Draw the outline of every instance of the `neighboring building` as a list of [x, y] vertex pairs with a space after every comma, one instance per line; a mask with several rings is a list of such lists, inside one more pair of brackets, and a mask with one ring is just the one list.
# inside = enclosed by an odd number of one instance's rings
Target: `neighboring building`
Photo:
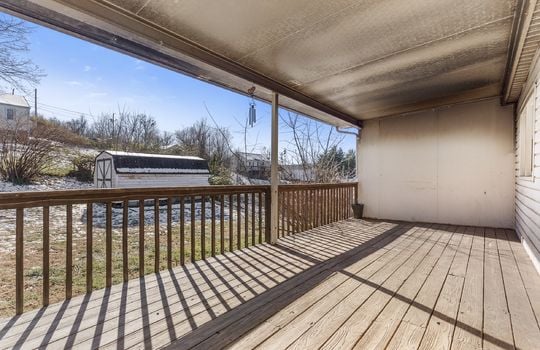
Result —
[[12, 128], [16, 127], [19, 129], [29, 129], [31, 124], [30, 121], [30, 106], [25, 97], [12, 94], [0, 94], [0, 129]]
[[246, 176], [250, 178], [259, 179], [268, 179], [270, 175], [270, 167], [271, 163], [269, 157], [265, 154], [254, 153], [238, 152], [237, 157], [233, 157], [232, 167], [234, 171], [242, 175]]
[[96, 158], [94, 177], [94, 181], [97, 188], [129, 188], [152, 187], [195, 186], [204, 186], [209, 184], [208, 180], [210, 175], [207, 161], [201, 158], [195, 157], [134, 153], [115, 151], [102, 151]]
[[303, 166], [302, 164], [290, 164], [288, 165], [280, 165], [281, 171], [281, 179], [286, 181], [299, 182], [311, 182], [315, 180], [316, 176], [316, 171], [312, 165]]

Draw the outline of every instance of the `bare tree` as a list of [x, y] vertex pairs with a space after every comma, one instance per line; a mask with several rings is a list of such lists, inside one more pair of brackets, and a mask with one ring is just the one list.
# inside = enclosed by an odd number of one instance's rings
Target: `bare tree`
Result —
[[24, 56], [29, 50], [29, 42], [27, 37], [30, 32], [29, 26], [24, 22], [8, 15], [0, 14], [0, 79], [4, 84], [4, 89], [13, 87], [23, 91], [28, 92], [29, 88], [37, 84], [44, 75], [43, 71], [29, 59]]
[[115, 150], [132, 151], [160, 151], [162, 143], [161, 135], [156, 120], [152, 117], [143, 113], [135, 113], [119, 108], [118, 113], [107, 114], [103, 114], [95, 119], [91, 129], [90, 136], [98, 140], [101, 147], [111, 148]]
[[[347, 159], [340, 146], [344, 139], [344, 135], [338, 133], [334, 130], [312, 120], [293, 113], [288, 112], [280, 116], [282, 123], [291, 130], [292, 137], [287, 143], [286, 147], [280, 155], [280, 162], [282, 166], [282, 178], [289, 181], [298, 182], [336, 182], [345, 179], [351, 178], [354, 174], [354, 165], [350, 167], [351, 159], [351, 152], [347, 153]], [[352, 154], [354, 160], [354, 152]]]

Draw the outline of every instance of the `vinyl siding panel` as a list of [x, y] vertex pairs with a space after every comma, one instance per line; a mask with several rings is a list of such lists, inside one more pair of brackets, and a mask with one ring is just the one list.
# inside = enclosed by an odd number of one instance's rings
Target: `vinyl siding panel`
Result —
[[[537, 268], [540, 268], [540, 90], [534, 84], [539, 80], [538, 62], [536, 62], [528, 83], [519, 104], [515, 122], [516, 130], [515, 145], [516, 151], [515, 172], [516, 176], [515, 195], [515, 211], [516, 231], [520, 237], [527, 245]], [[529, 98], [534, 99], [535, 105], [533, 123], [533, 148], [532, 157], [533, 161], [532, 170], [532, 176], [528, 177], [521, 177], [519, 160], [521, 156], [520, 140], [523, 136], [523, 132], [520, 128], [520, 121], [521, 113], [519, 112], [527, 102]]]

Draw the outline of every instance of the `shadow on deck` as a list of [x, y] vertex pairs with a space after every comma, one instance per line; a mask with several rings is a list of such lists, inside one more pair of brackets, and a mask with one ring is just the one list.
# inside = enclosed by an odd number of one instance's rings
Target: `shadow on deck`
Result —
[[540, 343], [540, 297], [540, 280], [513, 231], [437, 225], [365, 221], [351, 219], [283, 238], [274, 246], [263, 244], [148, 276], [5, 320], [0, 326], [0, 348], [98, 348], [189, 348], [214, 349], [226, 347], [247, 348], [319, 348], [385, 348], [448, 348], [463, 345], [533, 348]]

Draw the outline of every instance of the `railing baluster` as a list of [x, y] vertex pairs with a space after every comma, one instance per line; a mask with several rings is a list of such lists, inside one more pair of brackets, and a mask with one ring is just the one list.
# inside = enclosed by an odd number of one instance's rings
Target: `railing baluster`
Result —
[[112, 286], [112, 203], [107, 201], [106, 208], [106, 266], [106, 287]]
[[271, 193], [269, 188], [268, 187], [264, 194], [265, 200], [265, 233], [264, 238], [265, 242], [270, 242], [271, 228], [271, 219], [270, 221], [271, 214], [270, 209], [271, 211]]
[[93, 203], [88, 203], [87, 208], [86, 239], [86, 292], [91, 293], [93, 289]]
[[160, 268], [160, 214], [159, 199], [155, 197], [154, 202], [154, 271], [155, 273], [159, 272]]
[[284, 194], [283, 192], [279, 193], [278, 191], [279, 201], [279, 209], [278, 207], [281, 224], [280, 228], [278, 231], [278, 237], [282, 237], [285, 236], [285, 201]]
[[139, 202], [139, 276], [142, 277], [145, 275], [145, 261], [144, 257], [145, 253], [145, 216], [144, 199], [140, 199]]
[[172, 198], [170, 197], [168, 198], [167, 199], [167, 269], [171, 269], [172, 267]]
[[65, 289], [65, 293], [66, 299], [70, 299], [72, 296], [72, 269], [73, 265], [72, 252], [72, 235], [73, 231], [72, 222], [72, 204], [68, 204], [66, 207], [66, 277], [65, 282], [66, 284]]
[[256, 243], [255, 224], [256, 219], [255, 212], [256, 214], [255, 207], [255, 194], [253, 191], [251, 194], [251, 221], [252, 241], [252, 245], [255, 245]]
[[124, 200], [122, 204], [123, 211], [122, 224], [122, 257], [123, 279], [124, 283], [128, 281], [129, 277], [128, 254], [128, 235], [129, 213], [129, 204], [128, 200]]
[[50, 211], [49, 206], [44, 206], [43, 209], [43, 293], [42, 302], [43, 306], [48, 306], [49, 304], [50, 273], [50, 267], [49, 269], [50, 261], [49, 257], [50, 247], [50, 232], [49, 228], [50, 216]]
[[238, 241], [236, 243], [236, 248], [238, 249], [242, 248], [242, 207], [240, 203], [241, 198], [241, 196], [239, 192], [236, 196], [236, 218], [237, 222], [236, 233], [236, 237]]
[[181, 196], [179, 200], [180, 200], [180, 214], [179, 212], [180, 220], [180, 264], [182, 267], [185, 263], [185, 197]]
[[211, 256], [213, 257], [215, 256], [216, 240], [216, 224], [215, 219], [216, 215], [215, 206], [215, 197], [213, 194], [211, 197]]
[[234, 213], [233, 206], [233, 195], [229, 193], [229, 251], [233, 251], [233, 243], [234, 233], [233, 235], [234, 228], [233, 217]]
[[223, 254], [225, 249], [224, 242], [225, 237], [224, 230], [224, 202], [225, 198], [223, 194], [221, 194], [220, 199], [220, 253]]
[[191, 195], [190, 199], [191, 205], [191, 220], [190, 224], [191, 234], [190, 240], [191, 246], [191, 261], [194, 262], [195, 260], [195, 247], [196, 249], [195, 243], [196, 245], [195, 238], [195, 221], [196, 217], [195, 212], [195, 197]]
[[206, 243], [205, 239], [206, 227], [206, 199], [205, 195], [202, 195], [201, 198], [201, 259], [205, 260], [206, 256]]
[[245, 224], [244, 241], [244, 247], [248, 247], [249, 243], [249, 221], [248, 223], [249, 217], [249, 200], [248, 193], [244, 193], [244, 212], [245, 210], [244, 217]]
[[258, 242], [261, 243], [262, 243], [262, 219], [263, 221], [262, 214], [262, 192], [259, 192], [258, 195]]
[[16, 211], [16, 314], [20, 314], [23, 312], [24, 304], [24, 236], [24, 208], [17, 208]]

